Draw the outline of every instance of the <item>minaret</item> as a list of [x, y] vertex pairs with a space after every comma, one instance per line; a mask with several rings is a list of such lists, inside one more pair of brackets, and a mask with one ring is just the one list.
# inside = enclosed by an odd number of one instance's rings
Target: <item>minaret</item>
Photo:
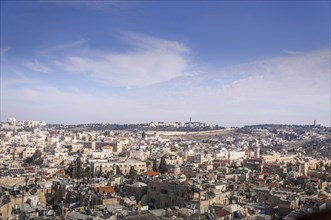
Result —
[[258, 141], [257, 139], [254, 147], [254, 157], [256, 158], [260, 158], [260, 147]]

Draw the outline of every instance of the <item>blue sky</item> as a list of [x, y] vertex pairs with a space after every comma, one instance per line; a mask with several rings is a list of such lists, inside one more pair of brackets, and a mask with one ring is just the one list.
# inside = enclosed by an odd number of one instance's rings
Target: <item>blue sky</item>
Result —
[[191, 115], [193, 120], [228, 126], [266, 123], [311, 124], [315, 118], [319, 124], [330, 126], [330, 1], [273, 1], [269, 2], [255, 1], [194, 1], [162, 2], [140, 1], [1, 1], [1, 121], [13, 115], [20, 119], [45, 120], [52, 123], [83, 123], [92, 122], [131, 123], [155, 121], [187, 121]]

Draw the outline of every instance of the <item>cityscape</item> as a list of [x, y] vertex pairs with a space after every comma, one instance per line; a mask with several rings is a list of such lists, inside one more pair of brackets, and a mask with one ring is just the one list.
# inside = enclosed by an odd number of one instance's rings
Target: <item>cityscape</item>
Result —
[[311, 125], [260, 125], [228, 128], [197, 122], [154, 122], [143, 124], [122, 125], [100, 124], [62, 125], [30, 120], [18, 121], [13, 116], [1, 124], [0, 181], [2, 191], [0, 211], [3, 219], [11, 218], [28, 219], [41, 217], [48, 218], [83, 219], [291, 219], [296, 219], [303, 216], [329, 209], [331, 204], [331, 128], [318, 125], [315, 120]]
[[125, 220], [283, 220], [331, 219], [331, 1], [133, 1], [94, 0], [18, 1], [2, 0], [0, 11], [0, 62], [0, 220]]

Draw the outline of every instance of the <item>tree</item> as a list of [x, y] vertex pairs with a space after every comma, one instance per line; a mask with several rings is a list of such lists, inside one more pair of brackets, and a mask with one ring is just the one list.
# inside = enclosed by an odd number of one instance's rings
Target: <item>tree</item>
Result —
[[71, 153], [73, 148], [72, 145], [68, 145], [67, 148], [69, 152], [70, 153]]
[[27, 163], [37, 165], [41, 165], [43, 161], [42, 160], [41, 158], [42, 154], [41, 152], [38, 148], [38, 150], [36, 150], [32, 156], [27, 158], [25, 161], [25, 163]]
[[171, 146], [170, 150], [172, 151], [170, 152], [177, 152], [178, 150], [176, 146]]
[[66, 174], [68, 174], [72, 179], [73, 177], [73, 163], [70, 163], [67, 169], [65, 170]]
[[122, 172], [119, 166], [117, 164], [116, 167], [116, 174], [118, 175], [122, 175]]
[[157, 160], [155, 158], [153, 161], [153, 169], [152, 167], [153, 171], [157, 172], [158, 170]]
[[147, 170], [148, 168], [151, 164], [151, 162], [150, 161], [146, 161], [146, 164]]
[[102, 169], [102, 165], [101, 164], [99, 168], [99, 172], [98, 176], [101, 177], [102, 175], [102, 171], [103, 173]]
[[324, 162], [321, 160], [319, 164], [319, 168], [325, 167], [324, 166]]
[[113, 176], [113, 171], [108, 171], [102, 176], [108, 179], [112, 174]]
[[137, 172], [133, 166], [131, 166], [130, 169], [128, 177], [129, 179], [134, 180], [136, 177], [137, 176]]
[[[71, 178], [78, 179], [85, 177], [86, 177], [86, 170], [83, 169], [82, 162], [80, 158], [79, 157], [69, 165], [66, 171], [66, 172]], [[88, 171], [88, 175], [89, 177], [89, 173]]]
[[89, 179], [90, 177], [90, 170], [91, 172], [90, 166], [87, 166], [84, 170], [83, 177]]
[[165, 157], [162, 157], [160, 163], [159, 168], [159, 172], [163, 174], [166, 172], [167, 172], [167, 166], [166, 162]]
[[74, 177], [78, 179], [82, 178], [83, 170], [82, 166], [82, 162], [79, 156], [75, 161], [75, 169], [76, 177]]

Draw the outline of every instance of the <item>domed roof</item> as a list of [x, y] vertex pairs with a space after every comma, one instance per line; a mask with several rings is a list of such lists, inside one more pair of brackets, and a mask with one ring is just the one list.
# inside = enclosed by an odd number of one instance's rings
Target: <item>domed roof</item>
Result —
[[142, 182], [137, 182], [133, 184], [130, 186], [137, 187], [143, 187], [148, 185]]

